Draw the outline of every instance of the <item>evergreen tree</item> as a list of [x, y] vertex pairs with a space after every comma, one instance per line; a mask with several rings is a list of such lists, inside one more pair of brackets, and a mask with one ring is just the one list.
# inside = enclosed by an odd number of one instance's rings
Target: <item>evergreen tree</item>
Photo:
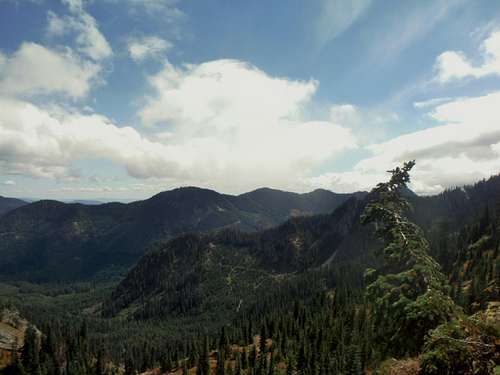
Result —
[[30, 374], [36, 375], [41, 374], [41, 371], [39, 357], [39, 349], [38, 338], [37, 333], [34, 327], [31, 325], [26, 329], [24, 344], [21, 357], [23, 365], [27, 372]]
[[243, 352], [241, 358], [241, 368], [244, 370], [248, 368], [248, 364], [249, 360], [248, 355], [246, 348], [243, 348]]
[[104, 367], [103, 354], [101, 349], [98, 353], [97, 359], [95, 367], [95, 375], [104, 375]]
[[385, 264], [379, 271], [368, 269], [365, 273], [367, 298], [373, 305], [374, 319], [373, 323], [377, 334], [376, 342], [381, 344], [382, 353], [399, 356], [407, 354], [416, 354], [423, 344], [424, 338], [429, 330], [450, 319], [456, 312], [456, 307], [447, 294], [446, 280], [437, 263], [428, 253], [428, 244], [420, 228], [409, 220], [405, 215], [410, 207], [408, 202], [401, 195], [401, 191], [406, 188], [410, 178], [409, 172], [416, 162], [412, 161], [391, 171], [391, 179], [387, 182], [378, 184], [370, 193], [371, 202], [366, 206], [361, 219], [363, 224], [375, 223], [376, 234], [384, 243], [383, 253]]
[[241, 375], [243, 374], [242, 367], [242, 356], [240, 352], [236, 352], [235, 355], [235, 374], [237, 375]]
[[218, 351], [220, 352], [217, 352], [217, 362], [216, 375], [224, 375], [226, 374], [225, 367], [225, 357], [223, 352], [222, 351]]
[[18, 357], [18, 343], [17, 338], [16, 338], [12, 346], [11, 353], [12, 353], [11, 362], [7, 367], [3, 369], [3, 373], [6, 375], [27, 375], [27, 373], [24, 368]]
[[210, 353], [208, 337], [205, 337], [203, 354], [200, 358], [198, 368], [199, 369], [201, 374], [204, 375], [210, 375]]

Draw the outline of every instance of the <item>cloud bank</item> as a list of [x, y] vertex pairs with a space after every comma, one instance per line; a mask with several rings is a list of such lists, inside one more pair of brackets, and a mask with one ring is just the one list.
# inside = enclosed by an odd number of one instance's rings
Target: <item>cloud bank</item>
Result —
[[458, 186], [480, 180], [500, 172], [500, 108], [500, 92], [495, 92], [484, 96], [458, 99], [437, 106], [429, 114], [439, 125], [419, 131], [403, 135], [384, 142], [367, 146], [373, 155], [358, 162], [352, 171], [341, 173], [327, 173], [308, 180], [309, 186], [321, 186], [340, 191], [367, 190], [377, 182], [385, 178], [384, 172], [405, 161], [416, 159], [417, 164], [413, 174], [412, 188], [418, 193], [431, 194], [440, 192], [446, 188]]
[[57, 107], [43, 107], [18, 99], [0, 99], [0, 107], [7, 109], [0, 114], [0, 169], [7, 174], [19, 174], [46, 178], [67, 179], [78, 177], [73, 164], [79, 160], [104, 158], [124, 167], [130, 176], [140, 179], [168, 179], [179, 184], [193, 184], [216, 187], [225, 191], [241, 191], [265, 185], [294, 188], [297, 180], [325, 161], [331, 160], [341, 152], [356, 147], [356, 141], [350, 130], [332, 122], [304, 119], [302, 111], [304, 106], [310, 103], [317, 88], [316, 81], [304, 82], [272, 77], [252, 66], [236, 60], [220, 60], [176, 69], [168, 63], [162, 71], [149, 78], [156, 95], [150, 98], [141, 113], [144, 122], [156, 128], [148, 139], [132, 127], [120, 127], [104, 116], [96, 114], [86, 114]]

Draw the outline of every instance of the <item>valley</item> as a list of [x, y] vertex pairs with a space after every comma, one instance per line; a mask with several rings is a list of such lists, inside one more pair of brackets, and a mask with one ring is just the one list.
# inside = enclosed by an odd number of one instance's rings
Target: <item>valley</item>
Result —
[[[227, 344], [258, 351], [258, 345], [249, 345], [258, 337], [264, 336], [277, 343], [265, 350], [268, 354], [264, 365], [255, 358], [252, 366], [268, 368], [273, 363], [284, 372], [291, 366], [297, 367], [301, 361], [313, 361], [309, 366], [332, 366], [341, 372], [353, 366], [373, 367], [373, 353], [367, 348], [371, 327], [361, 324], [369, 312], [363, 307], [364, 269], [381, 266], [381, 258], [375, 254], [381, 243], [373, 240], [374, 231], [361, 225], [360, 219], [369, 201], [367, 194], [358, 194], [346, 198], [329, 212], [285, 218], [285, 214], [311, 207], [284, 199], [272, 209], [268, 209], [265, 229], [224, 225], [209, 231], [206, 226], [197, 226], [201, 230], [175, 236], [168, 234], [146, 246], [138, 262], [128, 271], [121, 269], [122, 274], [89, 273], [85, 280], [76, 272], [72, 280], [33, 283], [33, 279], [23, 280], [19, 273], [0, 283], [2, 307], [16, 309], [44, 333], [57, 327], [57, 340], [67, 340], [85, 328], [85, 341], [94, 356], [102, 355], [110, 365], [144, 371], [157, 367], [181, 373], [186, 366], [196, 373], [206, 351], [214, 364]], [[451, 296], [469, 315], [488, 308], [495, 314], [491, 301], [498, 301], [500, 265], [496, 215], [500, 194], [500, 176], [473, 185], [448, 191], [435, 196], [423, 197], [405, 193], [413, 207], [409, 216], [423, 228], [429, 241], [431, 255], [439, 261], [452, 287]], [[75, 218], [90, 217], [106, 221], [92, 210], [98, 207], [39, 202], [12, 212], [6, 216], [26, 219], [30, 215], [39, 215], [40, 205], [49, 204], [51, 215], [41, 217], [47, 222], [72, 223]], [[185, 200], [185, 192], [176, 192], [176, 196], [194, 209], [182, 212], [202, 212], [198, 207], [230, 207], [225, 199], [213, 201], [215, 193], [201, 192], [207, 200], [199, 198], [199, 191], [191, 188], [198, 200]], [[332, 357], [308, 357], [311, 353], [323, 351], [309, 347], [314, 341], [302, 342], [303, 335], [319, 335], [321, 323], [329, 325], [330, 336], [323, 337], [317, 345], [331, 345], [336, 354]], [[224, 349], [224, 363], [235, 365], [242, 357], [233, 350]], [[155, 220], [156, 228], [167, 228], [173, 214], [159, 213]], [[154, 207], [160, 213], [161, 201], [155, 196], [156, 204], [139, 202], [133, 205]], [[46, 253], [60, 257], [60, 251], [48, 248]], [[222, 331], [226, 337], [223, 347], [217, 340]], [[170, 199], [167, 207], [177, 207], [181, 203]], [[48, 240], [62, 233], [54, 229]], [[67, 236], [81, 241], [81, 233]], [[296, 339], [282, 337], [285, 331]], [[271, 192], [275, 203], [278, 192]], [[270, 216], [277, 225], [272, 227]]]

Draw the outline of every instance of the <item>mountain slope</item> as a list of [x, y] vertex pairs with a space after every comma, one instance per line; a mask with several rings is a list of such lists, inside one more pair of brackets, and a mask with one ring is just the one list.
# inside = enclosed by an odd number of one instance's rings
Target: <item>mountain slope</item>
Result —
[[5, 279], [23, 279], [37, 281], [72, 280], [91, 277], [100, 272], [108, 272], [130, 266], [141, 256], [148, 245], [157, 240], [170, 238], [187, 232], [201, 232], [231, 227], [246, 231], [254, 231], [279, 224], [294, 214], [330, 212], [339, 204], [348, 199], [350, 195], [338, 195], [330, 192], [303, 194], [305, 195], [274, 191], [275, 203], [266, 201], [261, 195], [252, 193], [235, 196], [220, 194], [211, 190], [191, 187], [176, 189], [158, 194], [149, 199], [128, 204], [112, 203], [97, 205], [68, 204], [55, 201], [41, 201], [30, 204], [8, 213], [0, 219], [0, 275]]
[[[240, 300], [252, 300], [256, 289], [260, 293], [277, 286], [276, 280], [282, 280], [296, 273], [317, 268], [323, 265], [356, 260], [366, 263], [366, 257], [378, 244], [371, 239], [370, 229], [360, 225], [359, 220], [363, 208], [370, 197], [358, 199], [353, 197], [335, 210], [332, 214], [292, 218], [277, 227], [256, 233], [246, 234], [232, 230], [206, 235], [180, 237], [157, 246], [144, 256], [119, 285], [104, 308], [105, 314], [130, 313], [139, 318], [162, 317], [179, 314], [195, 314], [209, 310], [209, 306], [232, 306], [234, 311]], [[447, 235], [452, 236], [465, 225], [474, 222], [486, 207], [493, 207], [500, 202], [500, 177], [497, 176], [472, 186], [451, 190], [433, 197], [420, 197], [413, 194], [407, 194], [414, 208], [411, 214], [414, 219], [430, 236], [436, 228], [445, 227]], [[272, 202], [274, 191], [260, 190], [252, 194], [263, 202]], [[262, 275], [266, 288], [260, 289], [255, 274]], [[437, 241], [431, 243], [437, 259], [442, 258], [436, 249]], [[232, 280], [232, 289], [225, 282], [228, 278]], [[452, 258], [457, 254], [447, 255]]]
[[186, 235], [154, 246], [127, 275], [104, 306], [104, 315], [114, 315], [122, 311], [140, 318], [162, 317], [189, 314], [208, 313], [215, 309], [220, 316], [249, 305], [265, 292], [280, 284], [286, 277], [305, 270], [321, 266], [336, 250], [357, 222], [363, 203], [355, 198], [351, 198], [331, 214], [308, 217], [291, 218], [280, 226], [257, 233], [245, 233], [232, 229], [204, 235]]
[[4, 215], [4, 214], [17, 208], [25, 205], [29, 203], [22, 200], [14, 198], [9, 198], [0, 196], [0, 216]]

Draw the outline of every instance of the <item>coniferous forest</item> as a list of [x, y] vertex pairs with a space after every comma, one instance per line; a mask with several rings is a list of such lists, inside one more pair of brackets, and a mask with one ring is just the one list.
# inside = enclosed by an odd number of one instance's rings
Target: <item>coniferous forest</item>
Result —
[[500, 0], [0, 0], [0, 375], [500, 375]]
[[[407, 187], [414, 161], [390, 171], [390, 181], [379, 183], [369, 194], [349, 199], [330, 214], [293, 218], [274, 228], [256, 232], [245, 232], [229, 229], [183, 235], [171, 240], [156, 241], [124, 277], [104, 280], [33, 284], [25, 281], [6, 280], [1, 285], [3, 317], [16, 312], [26, 323], [22, 343], [16, 339], [12, 343], [2, 373], [17, 374], [242, 374], [497, 374], [500, 368], [500, 256], [500, 200], [491, 195], [500, 185], [498, 176], [466, 188], [423, 199], [408, 193]], [[464, 191], [469, 195], [465, 199], [459, 194]]]

